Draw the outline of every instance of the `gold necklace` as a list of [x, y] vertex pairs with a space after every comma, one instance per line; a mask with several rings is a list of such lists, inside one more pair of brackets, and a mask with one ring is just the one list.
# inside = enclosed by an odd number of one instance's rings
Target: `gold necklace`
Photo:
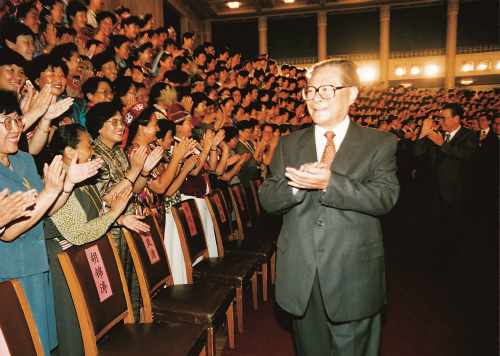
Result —
[[244, 142], [239, 139], [238, 140], [248, 148], [252, 154], [256, 151], [252, 148], [251, 144], [250, 146], [247, 142]]
[[104, 152], [111, 160], [118, 169], [122, 176], [123, 178], [125, 175], [118, 164], [115, 161], [107, 151], [98, 141], [100, 141], [97, 139], [93, 141], [104, 151]]

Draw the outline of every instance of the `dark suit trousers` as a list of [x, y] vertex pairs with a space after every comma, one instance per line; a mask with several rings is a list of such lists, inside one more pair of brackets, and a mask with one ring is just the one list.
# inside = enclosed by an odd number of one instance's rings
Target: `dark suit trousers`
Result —
[[381, 328], [381, 318], [379, 313], [374, 316], [355, 321], [339, 323], [335, 323], [328, 319], [325, 310], [319, 283], [317, 272], [314, 281], [311, 295], [307, 309], [304, 315], [293, 319], [294, 337], [298, 356], [379, 356]]

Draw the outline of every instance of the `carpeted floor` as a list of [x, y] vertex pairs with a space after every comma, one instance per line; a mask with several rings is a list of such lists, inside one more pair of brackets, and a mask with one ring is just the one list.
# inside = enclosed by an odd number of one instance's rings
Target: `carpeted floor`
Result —
[[[420, 210], [419, 205], [403, 194], [397, 206], [383, 221], [386, 255], [388, 302], [383, 318], [384, 322], [382, 331], [381, 356], [499, 356], [498, 291], [498, 241], [488, 241], [484, 234], [476, 235], [471, 231], [471, 237], [481, 241], [466, 255], [470, 258], [457, 268], [447, 268], [437, 265], [430, 252], [433, 244], [426, 240], [426, 212]], [[260, 355], [295, 356], [292, 337], [290, 317], [274, 301], [274, 288], [270, 288], [270, 300], [266, 303], [260, 301], [260, 310], [254, 311], [251, 307], [250, 293], [246, 293], [244, 334], [236, 334], [236, 350], [230, 350], [227, 344], [222, 351], [221, 356], [256, 356]]]

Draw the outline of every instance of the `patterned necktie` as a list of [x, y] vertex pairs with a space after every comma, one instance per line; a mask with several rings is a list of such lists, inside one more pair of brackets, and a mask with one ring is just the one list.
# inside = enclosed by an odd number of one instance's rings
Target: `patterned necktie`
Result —
[[324, 135], [327, 139], [327, 143], [320, 162], [324, 164], [328, 167], [330, 167], [334, 159], [336, 152], [335, 145], [333, 139], [336, 135], [331, 131], [327, 131]]
[[450, 142], [450, 135], [451, 137], [450, 133], [446, 133], [445, 142]]

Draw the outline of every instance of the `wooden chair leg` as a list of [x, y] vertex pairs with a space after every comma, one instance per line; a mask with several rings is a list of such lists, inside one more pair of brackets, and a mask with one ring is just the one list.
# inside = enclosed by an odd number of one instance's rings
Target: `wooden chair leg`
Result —
[[271, 258], [271, 267], [270, 265], [271, 271], [271, 282], [274, 286], [275, 282], [276, 264], [276, 252], [274, 252]]
[[263, 301], [267, 301], [267, 292], [268, 274], [268, 264], [267, 262], [263, 264], [262, 265], [262, 277], [263, 295]]
[[238, 329], [239, 333], [243, 333], [243, 303], [242, 292], [242, 288], [237, 288], [236, 291], [236, 303], [237, 311], [238, 325]]
[[231, 303], [226, 314], [227, 316], [228, 335], [229, 341], [229, 345], [230, 349], [235, 349], [235, 345], [234, 324], [234, 303]]
[[214, 331], [213, 327], [209, 327], [208, 329], [207, 327], [207, 356], [214, 356], [215, 354], [215, 348]]
[[253, 298], [254, 310], [258, 310], [258, 285], [257, 270], [252, 277], [252, 286]]

